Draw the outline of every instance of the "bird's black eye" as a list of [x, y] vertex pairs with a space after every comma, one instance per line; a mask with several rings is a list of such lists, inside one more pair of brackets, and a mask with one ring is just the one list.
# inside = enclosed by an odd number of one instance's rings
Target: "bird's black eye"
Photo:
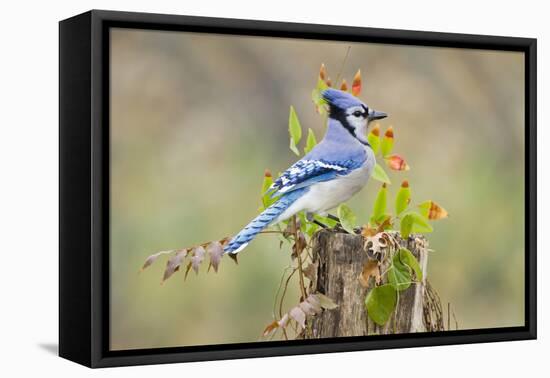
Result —
[[356, 111], [352, 114], [356, 117], [361, 117], [363, 113], [359, 111]]

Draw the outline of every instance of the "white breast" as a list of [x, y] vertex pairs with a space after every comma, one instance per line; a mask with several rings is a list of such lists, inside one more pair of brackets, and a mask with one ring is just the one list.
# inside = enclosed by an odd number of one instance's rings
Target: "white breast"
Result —
[[370, 148], [366, 148], [367, 156], [367, 160], [363, 166], [344, 176], [340, 176], [336, 179], [312, 185], [307, 193], [300, 198], [278, 217], [277, 222], [287, 219], [300, 211], [313, 212], [311, 213], [323, 214], [336, 207], [342, 203], [347, 201], [366, 185], [371, 174], [375, 163], [375, 156]]

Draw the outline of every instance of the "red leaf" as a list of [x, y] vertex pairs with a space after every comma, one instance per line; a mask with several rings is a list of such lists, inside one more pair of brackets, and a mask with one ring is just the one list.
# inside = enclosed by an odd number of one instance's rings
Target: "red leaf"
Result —
[[390, 169], [398, 171], [407, 171], [411, 168], [401, 156], [394, 154], [396, 155], [391, 155], [385, 158], [386, 163]]
[[361, 90], [362, 82], [361, 78], [361, 74], [360, 70], [358, 70], [353, 79], [351, 92], [354, 96], [358, 96], [360, 94]]

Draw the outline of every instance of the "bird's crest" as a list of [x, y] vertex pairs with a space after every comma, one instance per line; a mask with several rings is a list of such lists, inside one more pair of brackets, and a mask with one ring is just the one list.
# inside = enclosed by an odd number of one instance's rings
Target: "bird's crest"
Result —
[[358, 98], [357, 98], [351, 94], [340, 90], [330, 88], [323, 91], [322, 96], [325, 101], [332, 107], [336, 107], [343, 110], [351, 107], [364, 105]]

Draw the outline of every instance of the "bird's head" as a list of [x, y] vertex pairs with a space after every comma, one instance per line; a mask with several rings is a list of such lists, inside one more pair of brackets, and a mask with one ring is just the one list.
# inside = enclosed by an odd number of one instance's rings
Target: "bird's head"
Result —
[[329, 109], [329, 117], [339, 121], [342, 125], [348, 131], [363, 144], [368, 144], [366, 134], [370, 121], [386, 118], [387, 114], [370, 108], [364, 103], [354, 96], [344, 91], [333, 89], [328, 89], [322, 92], [323, 99], [327, 102]]

